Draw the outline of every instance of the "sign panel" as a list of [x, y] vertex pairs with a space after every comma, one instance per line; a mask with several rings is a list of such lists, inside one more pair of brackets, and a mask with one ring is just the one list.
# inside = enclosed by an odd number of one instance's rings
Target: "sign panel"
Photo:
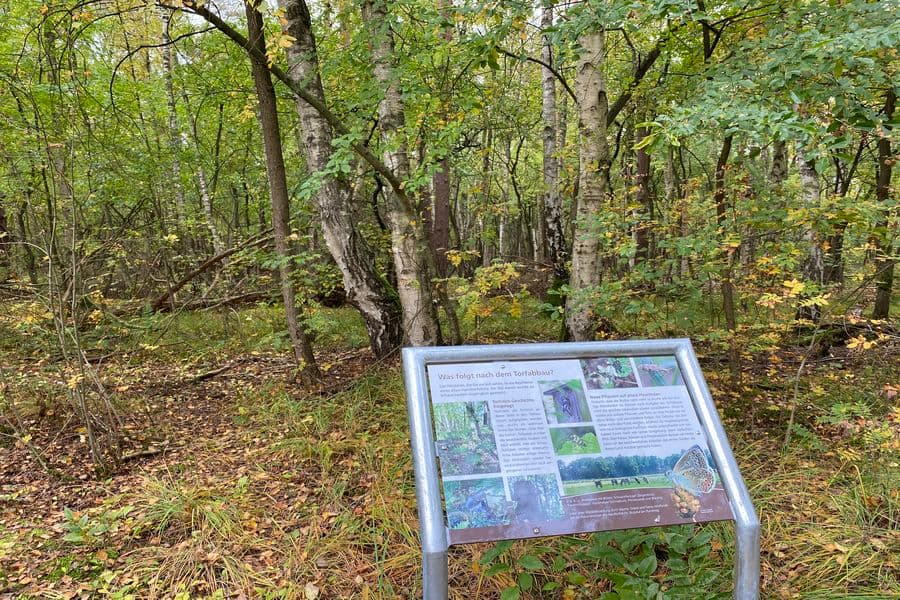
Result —
[[689, 339], [565, 343], [404, 348], [403, 362], [421, 539], [423, 595], [425, 600], [448, 599], [448, 549], [451, 544], [715, 520], [735, 520], [735, 599], [757, 600], [759, 588], [759, 522]]
[[552, 535], [735, 518], [676, 355], [623, 355], [544, 360], [510, 360], [427, 364], [436, 455], [439, 459], [444, 511], [450, 544]]

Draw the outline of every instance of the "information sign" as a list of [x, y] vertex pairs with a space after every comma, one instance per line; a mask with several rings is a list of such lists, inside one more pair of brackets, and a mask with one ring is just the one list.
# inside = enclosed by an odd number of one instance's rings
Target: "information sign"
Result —
[[554, 360], [440, 364], [427, 366], [444, 502], [451, 544], [702, 521], [733, 519], [730, 505], [674, 355], [630, 357], [625, 356]]
[[424, 556], [424, 586], [426, 600], [446, 598], [446, 548], [452, 544], [720, 520], [736, 520], [738, 546], [735, 597], [756, 599], [758, 583], [758, 521], [688, 340], [648, 341], [404, 349], [404, 361]]

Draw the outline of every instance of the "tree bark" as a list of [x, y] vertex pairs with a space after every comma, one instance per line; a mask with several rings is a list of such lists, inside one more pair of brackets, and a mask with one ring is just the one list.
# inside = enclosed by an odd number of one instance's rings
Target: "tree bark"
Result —
[[[675, 150], [673, 146], [667, 146], [666, 165], [664, 175], [665, 191], [667, 203], [671, 210], [674, 209], [677, 215], [674, 235], [683, 238], [688, 235], [686, 219], [686, 204], [684, 196], [684, 186], [680, 178], [675, 160]], [[689, 273], [689, 261], [687, 255], [681, 254], [678, 259], [677, 276], [685, 279]]]
[[[434, 259], [420, 213], [410, 202], [403, 202], [394, 189], [389, 195], [387, 214], [392, 241], [392, 249], [405, 332], [410, 346], [435, 345], [441, 334], [434, 301], [432, 277], [434, 270]], [[385, 0], [364, 0], [362, 14], [371, 39], [374, 76], [381, 87], [383, 95], [378, 108], [379, 124], [384, 150], [382, 160], [397, 180], [402, 182], [408, 180], [410, 172], [408, 148], [404, 135], [405, 114], [398, 80], [394, 70], [394, 43]]]
[[[801, 267], [801, 275], [804, 280], [819, 286], [823, 285], [825, 278], [825, 270], [823, 250], [815, 230], [812, 225], [807, 225], [802, 233], [802, 239], [807, 249], [807, 254]], [[806, 208], [811, 214], [819, 207], [821, 192], [818, 174], [814, 163], [806, 159], [802, 150], [797, 152], [797, 158], [803, 192], [803, 200]], [[799, 306], [797, 312], [797, 318], [811, 321], [817, 323], [820, 317], [820, 309], [816, 306]]]
[[[299, 314], [295, 303], [296, 299], [292, 279], [292, 255], [288, 238], [290, 234], [289, 219], [289, 200], [278, 119], [275, 91], [266, 65], [251, 59], [253, 78], [258, 100], [258, 114], [263, 141], [272, 212], [272, 222], [275, 239], [276, 254], [279, 258], [279, 272], [286, 319], [295, 357], [299, 366], [301, 379], [306, 383], [319, 379], [320, 374], [313, 354], [311, 336]], [[245, 2], [245, 9], [248, 25], [248, 38], [257, 49], [265, 53], [265, 44], [262, 15], [250, 2]]]
[[172, 184], [174, 188], [176, 209], [176, 216], [179, 233], [183, 235], [185, 230], [186, 218], [184, 192], [181, 180], [181, 162], [180, 158], [181, 144], [181, 134], [178, 124], [173, 78], [173, 68], [171, 50], [171, 41], [169, 30], [172, 15], [168, 9], [161, 9], [162, 29], [162, 60], [166, 94], [167, 118], [170, 151], [172, 152], [171, 172]]
[[[724, 236], [727, 217], [726, 194], [726, 170], [732, 147], [733, 136], [729, 135], [724, 139], [716, 165], [714, 187], [714, 201], [716, 213], [717, 224], [720, 230], [720, 235]], [[737, 326], [736, 319], [734, 285], [732, 280], [733, 264], [733, 257], [737, 250], [733, 249], [731, 254], [726, 257], [726, 265], [721, 284], [723, 304], [723, 310], [728, 330], [734, 332]]]
[[542, 36], [542, 62], [552, 68], [542, 66], [543, 171], [544, 194], [543, 199], [544, 232], [545, 238], [543, 243], [557, 283], [566, 281], [568, 277], [568, 249], [565, 238], [562, 214], [562, 203], [559, 184], [558, 145], [556, 90], [556, 78], [553, 72], [553, 54], [551, 40], [547, 31], [553, 26], [553, 4], [547, 1], [542, 8], [541, 27], [545, 32]]
[[876, 275], [876, 296], [873, 313], [874, 319], [887, 319], [889, 316], [895, 265], [894, 236], [889, 226], [891, 219], [887, 205], [890, 198], [890, 189], [893, 160], [889, 134], [891, 121], [895, 110], [896, 96], [893, 89], [888, 89], [884, 109], [884, 129], [877, 142], [878, 152], [878, 172], [876, 190], [876, 200], [884, 206], [885, 214], [878, 227], [884, 231], [883, 236], [876, 239], [877, 252], [875, 261]]
[[[348, 180], [338, 176], [323, 180], [312, 198], [320, 217], [325, 244], [340, 270], [348, 302], [359, 310], [365, 323], [372, 351], [381, 358], [396, 349], [402, 341], [400, 308], [397, 303], [395, 293], [382, 275], [377, 271], [374, 251], [355, 225], [353, 215], [354, 194]], [[305, 0], [280, 0], [279, 5], [285, 10], [286, 30], [296, 41], [287, 51], [289, 63], [288, 76], [294, 85], [325, 104], [325, 95], [320, 76], [316, 42], [312, 27], [309, 10]], [[332, 154], [333, 127], [312, 105], [297, 96], [296, 109], [301, 125], [298, 135], [298, 145], [304, 153], [310, 174], [323, 171], [327, 166]]]
[[602, 70], [605, 32], [600, 30], [582, 34], [579, 39], [580, 53], [577, 65], [576, 90], [579, 112], [580, 154], [579, 198], [573, 245], [570, 287], [572, 291], [566, 301], [566, 325], [568, 337], [576, 341], [594, 340], [597, 320], [589, 297], [601, 280], [599, 257], [600, 242], [592, 226], [592, 221], [601, 211], [609, 191], [609, 151], [607, 137], [607, 121], [608, 99]]
[[[451, 172], [450, 159], [445, 155], [439, 162], [439, 167], [432, 176], [431, 219], [429, 231], [430, 242], [435, 253], [435, 261], [436, 275], [442, 278], [448, 276], [449, 266], [447, 252], [450, 248], [450, 215], [451, 185], [450, 176]], [[451, 0], [437, 0], [437, 8], [441, 13], [445, 23], [452, 23], [452, 16], [447, 9]], [[440, 37], [448, 43], [453, 40], [453, 30], [451, 26], [445, 25], [441, 33]], [[446, 110], [441, 109], [441, 119], [446, 119]]]
[[3, 202], [5, 195], [0, 191], [0, 284], [8, 281], [12, 276], [12, 256], [11, 248], [14, 241], [8, 223], [6, 211]]
[[[723, 305], [723, 311], [727, 328], [730, 333], [728, 358], [732, 385], [737, 386], [740, 380], [741, 364], [740, 352], [735, 335], [737, 328], [735, 293], [735, 287], [733, 282], [734, 268], [740, 249], [730, 247], [726, 249], [725, 264], [721, 279], [721, 289]], [[726, 201], [727, 196], [726, 181], [727, 168], [733, 142], [733, 135], [729, 134], [724, 138], [717, 162], [714, 177], [714, 200], [717, 224], [720, 237], [724, 238], [726, 233], [728, 207]]]
[[776, 186], [783, 184], [787, 177], [788, 162], [787, 159], [787, 145], [785, 141], [781, 140], [775, 140], [773, 146], [773, 153], [771, 169], [769, 178], [771, 183]]
[[[635, 184], [637, 188], [636, 199], [639, 206], [639, 211], [635, 226], [636, 262], [645, 262], [650, 256], [650, 234], [651, 224], [654, 217], [654, 208], [650, 188], [651, 158], [645, 148], [637, 148], [635, 157], [636, 167]], [[646, 128], [640, 127], [635, 131], [635, 138], [637, 145], [649, 134]]]
[[447, 252], [450, 248], [450, 199], [451, 193], [450, 170], [450, 160], [445, 157], [440, 161], [440, 165], [432, 178], [432, 202], [430, 234], [430, 240], [436, 255], [436, 276], [445, 278], [448, 274], [449, 264], [447, 257]]

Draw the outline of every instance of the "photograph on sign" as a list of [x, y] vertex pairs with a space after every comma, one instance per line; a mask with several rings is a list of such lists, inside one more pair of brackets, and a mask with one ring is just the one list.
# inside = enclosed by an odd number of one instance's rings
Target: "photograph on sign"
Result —
[[428, 365], [435, 442], [439, 463], [450, 544], [682, 523], [732, 519], [732, 511], [675, 356], [624, 356], [574, 359], [438, 364]]

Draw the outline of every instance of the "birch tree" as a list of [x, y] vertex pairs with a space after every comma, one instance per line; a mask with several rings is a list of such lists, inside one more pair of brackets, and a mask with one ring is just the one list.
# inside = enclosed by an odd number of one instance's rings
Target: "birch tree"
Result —
[[580, 54], [578, 59], [575, 91], [579, 110], [578, 125], [580, 139], [579, 160], [579, 198], [572, 253], [571, 277], [569, 286], [571, 291], [566, 302], [566, 326], [569, 337], [576, 341], [586, 341], [595, 339], [596, 320], [588, 295], [601, 282], [600, 259], [600, 240], [591, 223], [604, 207], [609, 191], [609, 153], [607, 137], [608, 100], [603, 71], [605, 31], [601, 29], [584, 32], [578, 39]]
[[559, 179], [558, 140], [558, 118], [556, 100], [556, 78], [552, 69], [554, 62], [552, 42], [548, 31], [553, 25], [553, 5], [545, 1], [541, 15], [541, 27], [543, 31], [541, 38], [541, 59], [544, 64], [541, 68], [542, 80], [543, 159], [543, 180], [544, 184], [543, 209], [545, 244], [547, 252], [547, 257], [553, 269], [554, 277], [559, 281], [565, 281], [568, 277], [567, 259], [568, 253], [564, 230]]
[[[365, 322], [372, 349], [376, 356], [383, 356], [395, 349], [401, 342], [401, 317], [399, 308], [385, 279], [377, 271], [375, 253], [354, 222], [354, 191], [345, 176], [322, 176], [312, 196], [320, 219], [326, 245], [341, 272], [348, 301], [359, 310]], [[280, 0], [279, 4], [284, 11], [284, 31], [295, 40], [287, 51], [289, 63], [287, 74], [291, 81], [324, 104], [326, 99], [319, 71], [317, 48], [308, 6], [304, 0]], [[333, 129], [331, 125], [309, 102], [297, 97], [294, 101], [301, 126], [298, 132], [298, 145], [304, 154], [311, 176], [316, 177], [327, 168], [332, 154]]]
[[[415, 346], [432, 345], [438, 342], [440, 330], [432, 287], [433, 261], [427, 235], [421, 216], [410, 201], [411, 196], [397, 194], [395, 190], [388, 194], [387, 213], [392, 241], [392, 252], [403, 316], [404, 329], [409, 343]], [[385, 0], [364, 0], [362, 12], [364, 23], [371, 41], [374, 77], [380, 85], [383, 94], [378, 106], [379, 124], [383, 148], [383, 162], [401, 182], [409, 179], [410, 167], [407, 142], [404, 138], [405, 115], [399, 83], [394, 67], [394, 41]]]

